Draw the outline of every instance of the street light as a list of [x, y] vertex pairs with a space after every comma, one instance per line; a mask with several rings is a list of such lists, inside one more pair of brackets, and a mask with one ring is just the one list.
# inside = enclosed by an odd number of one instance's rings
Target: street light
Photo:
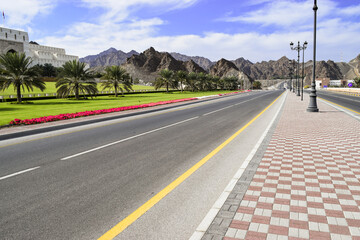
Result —
[[316, 96], [317, 98], [315, 84], [315, 79], [316, 61], [316, 23], [317, 17], [316, 13], [318, 9], [317, 4], [317, 0], [314, 0], [314, 4], [313, 8], [314, 14], [314, 31], [313, 38], [314, 36], [313, 49], [313, 77], [311, 87], [310, 100], [309, 105], [307, 109], [308, 112], [318, 112], [319, 110], [317, 107]]
[[303, 56], [302, 71], [302, 75], [301, 90], [301, 101], [303, 101], [303, 91], [304, 85], [303, 87], [304, 76], [305, 78], [304, 73], [305, 66], [304, 57], [304, 52], [307, 47], [307, 43], [308, 44], [306, 40], [303, 44], [302, 51], [303, 49]]
[[292, 80], [294, 67], [295, 63], [295, 60], [289, 60], [290, 68], [289, 66], [290, 78], [290, 93], [291, 91], [295, 92], [295, 88], [294, 84]]
[[296, 50], [298, 52], [297, 69], [297, 73], [296, 77], [297, 81], [297, 96], [300, 96], [300, 89], [299, 76], [300, 68], [299, 70], [300, 66], [300, 50], [304, 50], [304, 46], [306, 49], [307, 43], [306, 41], [306, 45], [305, 47], [305, 42], [303, 46], [300, 46], [300, 41], [298, 41], [298, 43], [296, 47], [294, 47], [294, 43], [292, 42], [291, 41], [290, 46], [291, 50]]

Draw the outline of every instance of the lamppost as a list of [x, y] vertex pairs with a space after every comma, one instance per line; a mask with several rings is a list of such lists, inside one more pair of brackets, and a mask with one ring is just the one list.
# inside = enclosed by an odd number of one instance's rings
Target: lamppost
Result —
[[303, 87], [304, 75], [305, 64], [304, 59], [304, 52], [307, 47], [307, 43], [308, 44], [306, 40], [303, 44], [302, 51], [303, 49], [303, 56], [302, 71], [302, 75], [301, 90], [301, 101], [303, 101], [303, 89], [304, 85]]
[[291, 91], [295, 92], [295, 88], [294, 83], [292, 80], [294, 67], [295, 61], [296, 60], [289, 60], [290, 68], [289, 66], [290, 80], [290, 93]]
[[313, 39], [314, 37], [313, 44], [313, 71], [312, 78], [313, 76], [311, 87], [310, 100], [309, 105], [307, 109], [308, 112], [318, 112], [319, 110], [317, 107], [316, 96], [317, 98], [315, 84], [315, 79], [316, 61], [316, 29], [317, 11], [318, 9], [317, 4], [317, 0], [314, 0], [314, 4], [313, 8], [314, 14], [314, 30]]
[[297, 82], [296, 86], [297, 84], [297, 96], [300, 96], [300, 89], [299, 76], [300, 68], [299, 70], [300, 66], [300, 50], [303, 50], [304, 46], [300, 46], [300, 41], [298, 41], [298, 45], [295, 47], [294, 48], [294, 43], [292, 42], [291, 41], [290, 46], [291, 50], [296, 50], [298, 52], [297, 69], [297, 73], [296, 78]]

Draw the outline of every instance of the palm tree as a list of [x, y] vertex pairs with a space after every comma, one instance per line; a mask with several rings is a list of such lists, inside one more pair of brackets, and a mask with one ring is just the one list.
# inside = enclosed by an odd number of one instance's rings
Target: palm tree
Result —
[[188, 77], [188, 73], [184, 71], [180, 70], [176, 72], [176, 77], [178, 81], [180, 84], [181, 92], [183, 92], [183, 83], [186, 82]]
[[74, 61], [69, 61], [64, 64], [58, 80], [55, 86], [58, 88], [57, 93], [59, 97], [68, 97], [72, 93], [74, 93], [77, 100], [79, 99], [79, 94], [81, 93], [85, 95], [86, 93], [92, 96], [97, 93], [97, 84], [91, 73], [88, 69], [85, 69], [85, 63], [80, 62], [76, 60], [72, 60]]
[[0, 90], [4, 90], [10, 87], [10, 85], [14, 85], [14, 90], [16, 90], [17, 96], [17, 102], [21, 103], [22, 100], [21, 95], [21, 88], [24, 92], [26, 87], [28, 92], [33, 91], [33, 87], [39, 88], [42, 92], [46, 87], [45, 83], [41, 79], [38, 72], [35, 67], [30, 67], [32, 61], [30, 57], [26, 57], [25, 53], [20, 54], [16, 53], [9, 53], [0, 55]]
[[192, 72], [188, 74], [187, 83], [191, 88], [193, 92], [196, 90], [196, 83], [198, 76], [198, 74], [194, 72]]
[[110, 88], [108, 89], [114, 88], [115, 90], [115, 97], [119, 96], [118, 95], [118, 90], [119, 88], [123, 96], [124, 89], [128, 92], [133, 89], [132, 88], [132, 84], [130, 75], [126, 72], [127, 71], [119, 66], [112, 66], [106, 68], [105, 71], [106, 72], [102, 79], [106, 79], [106, 81], [102, 83], [103, 89]]
[[174, 88], [176, 88], [176, 82], [174, 78], [174, 72], [168, 69], [164, 69], [160, 71], [160, 77], [156, 79], [154, 87], [156, 88], [154, 89], [158, 89], [164, 86], [166, 87], [166, 92], [168, 92], [170, 86]]

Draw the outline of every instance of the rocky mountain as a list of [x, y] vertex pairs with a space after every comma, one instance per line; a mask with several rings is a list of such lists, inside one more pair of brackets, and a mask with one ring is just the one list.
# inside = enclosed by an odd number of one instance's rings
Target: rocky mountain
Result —
[[253, 79], [247, 75], [247, 74], [240, 70], [239, 69], [234, 63], [225, 59], [221, 59], [212, 66], [209, 73], [212, 75], [219, 76], [220, 78], [227, 77], [235, 77], [247, 84], [247, 86], [250, 81], [253, 81]]
[[196, 56], [189, 56], [174, 52], [169, 53], [176, 59], [184, 62], [192, 60], [205, 70], [208, 71], [210, 70], [211, 66], [213, 66], [215, 63], [204, 57]]
[[104, 67], [105, 66], [120, 65], [126, 62], [126, 59], [134, 55], [140, 54], [133, 50], [127, 53], [124, 52], [120, 50], [118, 50], [114, 48], [109, 48], [109, 49], [100, 53], [96, 55], [91, 55], [78, 59], [82, 62], [88, 63], [91, 67], [96, 67], [100, 66]]
[[197, 64], [191, 60], [185, 62], [177, 60], [170, 54], [166, 52], [160, 52], [156, 51], [153, 47], [151, 47], [138, 55], [134, 55], [127, 59], [126, 63], [122, 65], [133, 77], [140, 79], [146, 82], [152, 82], [158, 77], [158, 73], [163, 69], [167, 69], [175, 71], [179, 71], [179, 70], [191, 72], [206, 72]]
[[[337, 79], [343, 79], [345, 74], [343, 74], [340, 67], [334, 62], [330, 60], [326, 61], [317, 61], [316, 64], [316, 69], [315, 74], [316, 78], [324, 78], [324, 77], [336, 80]], [[306, 86], [311, 84], [312, 76], [312, 71], [313, 65], [312, 61], [308, 61], [305, 65], [305, 76], [304, 80]]]
[[[265, 61], [254, 63], [241, 57], [232, 61], [222, 59], [215, 63], [206, 58], [197, 56], [193, 57], [177, 53], [158, 52], [152, 47], [140, 54], [133, 50], [127, 53], [121, 51], [114, 48], [111, 48], [98, 54], [85, 57], [79, 60], [88, 63], [94, 70], [102, 71], [104, 66], [115, 65], [119, 65], [123, 64], [131, 72], [140, 79], [153, 81], [161, 69], [168, 68], [175, 71], [180, 70], [191, 72], [207, 72], [218, 75], [222, 75], [225, 71], [227, 75], [244, 73], [243, 78], [247, 78], [257, 80], [264, 80], [288, 78], [290, 74], [290, 66], [289, 59], [285, 56], [277, 60]], [[359, 55], [348, 63], [343, 62], [337, 63], [330, 61], [318, 61], [316, 69], [316, 77], [327, 77], [331, 79], [352, 79], [360, 75], [360, 55]], [[306, 84], [310, 84], [310, 80], [312, 76], [312, 61], [307, 61], [305, 69], [305, 80]]]

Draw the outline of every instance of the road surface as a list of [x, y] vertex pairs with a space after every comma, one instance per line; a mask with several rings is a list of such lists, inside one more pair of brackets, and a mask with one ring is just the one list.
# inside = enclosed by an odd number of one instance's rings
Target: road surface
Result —
[[[0, 218], [0, 239], [97, 239], [137, 209], [202, 159], [261, 112], [271, 103], [283, 93], [283, 91], [260, 91], [241, 94], [159, 112], [120, 119], [107, 124], [98, 125], [86, 130], [74, 129], [45, 134], [31, 136], [17, 142], [8, 140], [0, 141], [0, 189], [1, 193]], [[230, 180], [239, 167], [259, 138], [280, 104], [277, 102], [249, 127], [244, 132], [174, 190], [121, 233], [115, 239], [184, 239], [189, 238]]]

